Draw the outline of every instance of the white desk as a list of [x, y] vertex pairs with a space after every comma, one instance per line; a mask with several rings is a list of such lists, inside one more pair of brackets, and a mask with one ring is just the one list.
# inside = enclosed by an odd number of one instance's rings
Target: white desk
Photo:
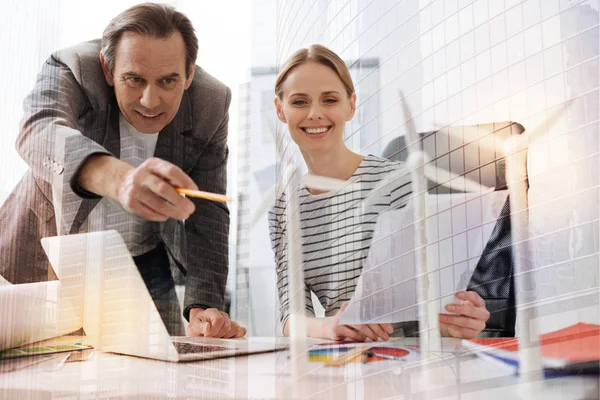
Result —
[[[177, 364], [98, 352], [89, 360], [81, 363], [67, 363], [59, 371], [43, 372], [33, 367], [13, 372], [0, 374], [0, 399], [85, 399], [108, 398], [131, 399], [243, 399], [247, 398], [268, 399], [292, 399], [291, 381], [286, 350], [280, 352], [198, 362]], [[522, 385], [518, 378], [488, 362], [473, 355], [456, 356], [451, 354], [427, 366], [415, 365], [400, 367], [398, 362], [382, 362], [378, 364], [353, 364], [345, 370], [329, 367], [322, 368], [307, 375], [301, 386], [305, 392], [304, 398], [317, 399], [386, 399], [395, 398], [416, 399], [429, 398], [442, 399], [505, 400], [518, 398], [561, 399], [600, 399], [598, 378], [567, 378], [535, 381]], [[432, 380], [429, 384], [425, 383], [423, 368], [429, 368]], [[400, 339], [399, 344], [414, 343], [409, 339]], [[454, 345], [453, 340], [446, 340], [445, 344]]]

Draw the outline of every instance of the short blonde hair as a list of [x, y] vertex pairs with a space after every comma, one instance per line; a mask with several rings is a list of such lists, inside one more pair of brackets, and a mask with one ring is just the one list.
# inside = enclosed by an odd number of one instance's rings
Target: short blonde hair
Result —
[[281, 100], [283, 92], [283, 84], [292, 70], [298, 66], [309, 62], [313, 62], [324, 65], [332, 69], [339, 77], [345, 87], [349, 98], [355, 91], [351, 76], [348, 68], [342, 59], [334, 52], [323, 45], [315, 44], [310, 46], [311, 47], [299, 49], [286, 60], [278, 74], [275, 85], [275, 93]]

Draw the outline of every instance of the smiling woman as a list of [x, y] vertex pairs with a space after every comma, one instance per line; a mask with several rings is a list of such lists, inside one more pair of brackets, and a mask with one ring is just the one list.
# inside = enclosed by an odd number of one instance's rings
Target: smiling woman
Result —
[[[348, 69], [339, 57], [325, 46], [315, 45], [298, 51], [283, 65], [276, 82], [274, 100], [278, 118], [287, 125], [292, 138], [299, 148], [311, 174], [350, 181], [355, 184], [335, 191], [325, 192], [303, 187], [299, 191], [302, 234], [303, 267], [306, 287], [307, 311], [314, 316], [310, 292], [314, 292], [325, 309], [326, 318], [308, 318], [308, 336], [337, 340], [348, 338], [355, 340], [378, 339], [387, 340], [392, 332], [391, 324], [378, 324], [347, 326], [338, 325], [338, 312], [351, 297], [370, 243], [374, 221], [364, 220], [367, 215], [375, 215], [388, 207], [403, 207], [410, 196], [410, 183], [405, 175], [397, 185], [397, 190], [384, 194], [378, 203], [361, 215], [358, 205], [375, 186], [389, 173], [403, 166], [370, 155], [364, 156], [353, 152], [344, 144], [343, 137], [345, 124], [354, 116], [357, 98]], [[269, 217], [272, 244], [276, 259], [280, 302], [280, 315], [284, 334], [288, 334], [289, 301], [287, 273], [286, 218], [287, 194], [282, 193]]]
[[313, 171], [320, 167], [312, 164], [316, 161], [310, 156], [311, 150], [336, 152], [338, 161], [344, 161], [348, 156], [352, 162], [348, 165], [339, 165], [342, 180], [348, 178], [360, 160], [359, 156], [349, 151], [344, 145], [342, 140], [345, 123], [353, 117], [356, 107], [356, 97], [354, 93], [348, 95], [346, 89], [334, 70], [327, 66], [314, 62], [310, 62], [298, 66], [287, 75], [284, 89], [280, 91], [282, 98], [276, 97], [275, 101], [279, 117], [283, 122], [288, 124], [291, 136], [308, 158], [309, 170]]
[[[282, 192], [269, 216], [271, 240], [275, 255], [280, 303], [280, 316], [284, 334], [288, 334], [289, 301], [287, 261], [288, 257], [286, 209], [289, 205], [289, 196], [300, 196], [300, 208], [302, 261], [305, 279], [307, 312], [314, 317], [310, 292], [315, 294], [325, 310], [326, 318], [307, 318], [308, 336], [339, 340], [347, 338], [358, 341], [388, 339], [393, 330], [391, 324], [339, 325], [339, 314], [352, 296], [369, 250], [377, 217], [381, 212], [404, 207], [409, 200], [411, 193], [410, 177], [407, 170], [376, 193], [376, 199], [365, 205], [363, 201], [392, 172], [406, 167], [402, 164], [370, 155], [363, 156], [349, 150], [343, 140], [345, 123], [354, 117], [357, 99], [349, 72], [343, 61], [332, 51], [321, 45], [314, 45], [309, 48], [299, 50], [291, 56], [281, 69], [275, 85], [275, 104], [278, 118], [287, 125], [290, 135], [300, 149], [310, 174], [348, 181], [348, 185], [337, 190], [323, 191], [302, 187], [294, 194]], [[440, 329], [443, 335], [473, 337], [482, 330], [489, 315], [482, 301], [474, 291], [468, 295], [474, 306], [455, 310], [460, 316], [441, 316]]]

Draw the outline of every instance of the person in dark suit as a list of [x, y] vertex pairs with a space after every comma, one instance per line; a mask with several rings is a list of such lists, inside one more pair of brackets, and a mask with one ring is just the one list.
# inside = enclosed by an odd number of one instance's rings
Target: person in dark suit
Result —
[[247, 332], [222, 311], [228, 270], [228, 246], [229, 212], [225, 205], [210, 201], [184, 198], [175, 191], [177, 187], [225, 194], [226, 183], [228, 111], [231, 95], [230, 89], [195, 64], [199, 44], [190, 20], [171, 6], [147, 3], [131, 7], [114, 18], [105, 29], [102, 38], [55, 52], [43, 65], [34, 88], [24, 101], [24, 116], [17, 142], [17, 150], [30, 168], [0, 210], [0, 275], [12, 283], [24, 283], [56, 279], [40, 244], [41, 237], [80, 233], [101, 229], [117, 229], [125, 241], [164, 321], [171, 314], [166, 324], [170, 334], [182, 334], [181, 317], [170, 267], [171, 260], [184, 272], [186, 285], [183, 315], [190, 321], [187, 335], [238, 338]]

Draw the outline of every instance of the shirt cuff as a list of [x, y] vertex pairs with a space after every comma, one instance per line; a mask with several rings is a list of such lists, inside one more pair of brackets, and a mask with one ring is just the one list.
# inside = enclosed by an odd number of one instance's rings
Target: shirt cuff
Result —
[[70, 181], [70, 186], [73, 192], [80, 197], [84, 199], [98, 199], [102, 197], [96, 194], [85, 189], [78, 184], [78, 178], [82, 168], [90, 157], [97, 154], [104, 154], [108, 155], [113, 156], [112, 154], [108, 153], [99, 152], [95, 152], [86, 156], [84, 160], [80, 163], [72, 177]]
[[193, 305], [189, 305], [184, 309], [183, 314], [184, 318], [189, 322], [189, 317], [191, 309], [196, 308], [200, 308], [204, 310], [205, 310], [213, 307], [208, 307], [204, 305], [200, 304], [191, 304]]

